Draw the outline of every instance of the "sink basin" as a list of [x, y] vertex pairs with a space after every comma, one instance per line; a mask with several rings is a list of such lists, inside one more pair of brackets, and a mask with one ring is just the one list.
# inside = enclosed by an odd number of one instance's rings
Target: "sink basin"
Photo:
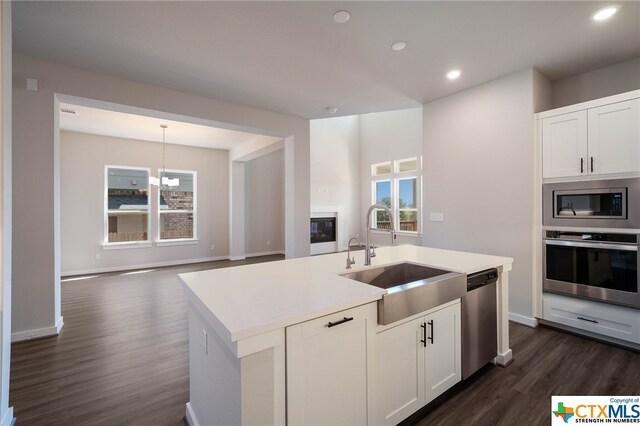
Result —
[[378, 323], [385, 325], [438, 306], [464, 296], [466, 292], [466, 274], [405, 262], [397, 264], [389, 265], [343, 274], [341, 276], [381, 288], [386, 289], [387, 293], [378, 302]]

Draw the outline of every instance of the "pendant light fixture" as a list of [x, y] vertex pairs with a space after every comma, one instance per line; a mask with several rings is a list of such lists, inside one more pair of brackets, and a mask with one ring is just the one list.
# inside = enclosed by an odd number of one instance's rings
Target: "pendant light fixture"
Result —
[[165, 164], [166, 154], [166, 129], [169, 127], [163, 123], [159, 126], [162, 128], [163, 136], [163, 141], [162, 139], [163, 147], [163, 154], [162, 175], [160, 179], [154, 177], [150, 177], [150, 184], [158, 186], [160, 184], [164, 187], [175, 187], [179, 186], [179, 178], [170, 178], [166, 176]]

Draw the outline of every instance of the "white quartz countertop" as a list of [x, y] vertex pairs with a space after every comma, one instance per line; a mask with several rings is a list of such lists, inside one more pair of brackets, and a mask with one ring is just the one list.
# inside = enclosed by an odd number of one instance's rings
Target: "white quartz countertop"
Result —
[[[364, 266], [364, 250], [352, 252], [356, 262], [351, 271], [345, 269], [346, 253], [340, 253], [187, 273], [178, 275], [188, 298], [209, 320], [217, 323], [217, 329], [222, 331], [232, 343], [335, 312], [381, 299], [386, 290], [339, 276], [343, 273], [369, 268]], [[512, 258], [462, 252], [407, 245], [377, 248], [377, 257], [372, 259], [372, 267], [407, 261], [468, 274], [490, 268], [501, 267], [506, 271], [511, 269]]]

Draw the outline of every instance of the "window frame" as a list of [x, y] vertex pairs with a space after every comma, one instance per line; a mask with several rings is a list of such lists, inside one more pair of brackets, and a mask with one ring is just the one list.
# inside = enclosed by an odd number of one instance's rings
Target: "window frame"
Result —
[[[391, 207], [390, 209], [393, 214], [395, 188], [394, 185], [394, 181], [390, 174], [372, 176], [371, 188], [372, 198], [372, 204], [378, 203], [377, 198], [377, 191], [376, 189], [377, 183], [384, 182], [389, 182], [389, 188], [391, 203]], [[372, 213], [373, 215], [373, 219], [371, 223], [373, 228], [377, 228], [378, 224], [377, 213], [380, 209], [374, 209]]]
[[[191, 170], [158, 168], [158, 176], [161, 182], [163, 172], [170, 173], [191, 174], [193, 179], [193, 205], [192, 210], [162, 210], [160, 207], [162, 185], [158, 186], [156, 205], [156, 218], [157, 222], [155, 243], [158, 246], [198, 244], [197, 229], [197, 171]], [[186, 238], [181, 238], [161, 239], [161, 214], [166, 213], [186, 213], [191, 213], [193, 218], [193, 228], [192, 237]]]
[[[151, 232], [151, 186], [150, 181], [151, 173], [151, 169], [147, 167], [128, 166], [120, 165], [113, 165], [109, 164], [104, 166], [103, 201], [103, 236], [102, 247], [106, 250], [112, 249], [152, 247]], [[109, 168], [118, 169], [124, 169], [141, 171], [145, 171], [147, 175], [147, 240], [116, 242], [109, 242], [109, 216], [108, 201], [109, 179]]]
[[[390, 192], [391, 200], [391, 209], [397, 234], [402, 235], [420, 237], [422, 233], [422, 156], [416, 156], [381, 162], [371, 164], [371, 201], [375, 204], [377, 199], [376, 184], [382, 181], [391, 181], [391, 186]], [[400, 180], [415, 179], [415, 208], [408, 208], [400, 209], [399, 204], [400, 190]], [[400, 230], [400, 211], [416, 211], [416, 220], [417, 222], [416, 231], [404, 231]], [[416, 160], [416, 170], [399, 172], [400, 164], [411, 160]], [[391, 163], [391, 173], [385, 174], [375, 174], [377, 167]], [[373, 227], [377, 227], [377, 209], [371, 214], [374, 214]], [[373, 232], [386, 232], [373, 230]]]

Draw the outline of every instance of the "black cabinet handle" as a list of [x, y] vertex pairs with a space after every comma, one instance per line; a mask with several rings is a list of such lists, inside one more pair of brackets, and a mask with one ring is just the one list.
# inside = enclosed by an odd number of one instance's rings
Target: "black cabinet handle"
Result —
[[580, 160], [580, 173], [583, 173], [584, 171], [584, 158], [581, 157]]
[[328, 329], [329, 328], [345, 323], [353, 320], [355, 318], [351, 317], [344, 317], [343, 319], [335, 322], [329, 322], [327, 325]]
[[594, 170], [594, 157], [592, 157], [594, 156], [590, 157], [590, 169], [592, 173]]
[[420, 341], [423, 343], [423, 347], [426, 347], [426, 323], [423, 322], [420, 326], [422, 329], [422, 334], [423, 338]]
[[598, 324], [598, 321], [594, 320], [581, 317], [577, 317], [577, 319], [589, 322]]
[[431, 319], [428, 323], [430, 327], [430, 337], [428, 337], [428, 339], [431, 343], [432, 345], [434, 342], [434, 321], [432, 320]]

